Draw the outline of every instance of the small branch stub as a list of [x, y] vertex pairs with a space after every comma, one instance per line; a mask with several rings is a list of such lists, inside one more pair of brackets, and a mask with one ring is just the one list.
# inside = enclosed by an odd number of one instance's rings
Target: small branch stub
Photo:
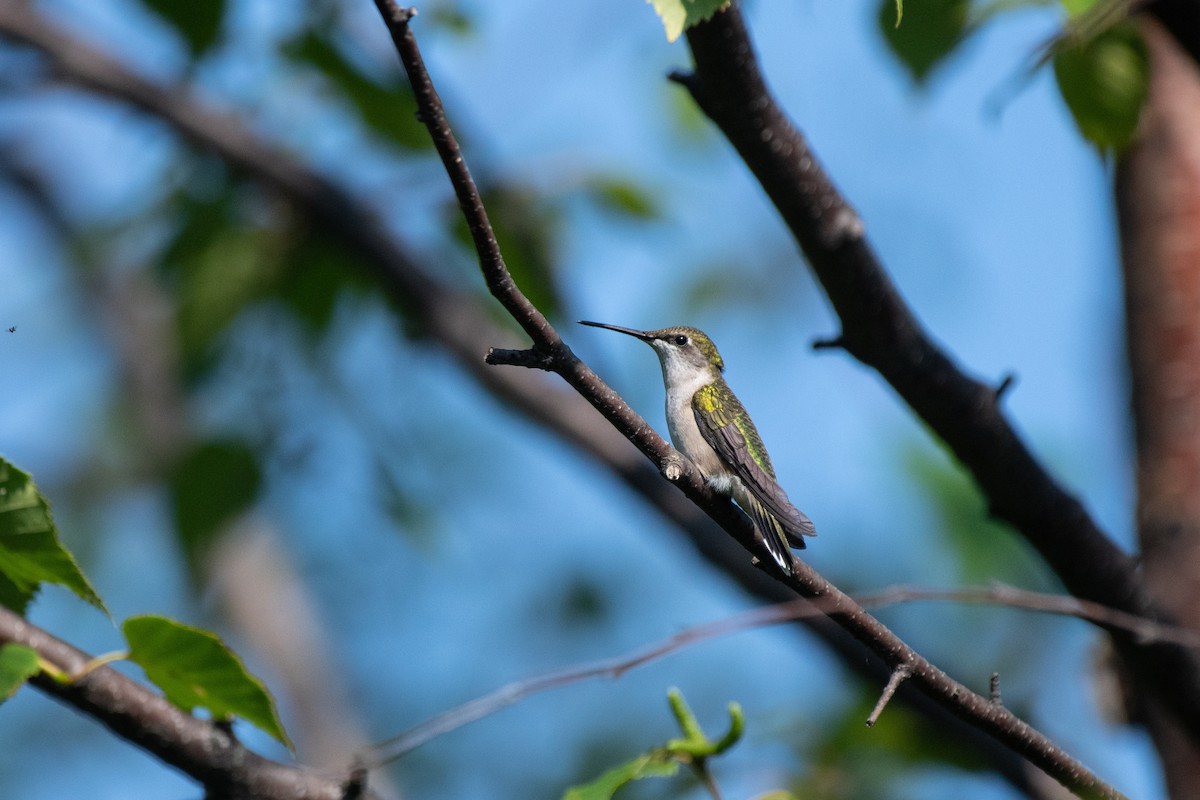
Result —
[[912, 675], [912, 667], [907, 664], [901, 664], [894, 669], [879, 699], [865, 722], [868, 727], [873, 727], [887, 705], [895, 694], [901, 683]]
[[845, 342], [841, 335], [833, 337], [816, 339], [812, 341], [811, 348], [815, 351], [841, 349], [845, 349]]
[[1000, 683], [1000, 677], [998, 672], [993, 672], [990, 677], [989, 688], [989, 701], [996, 705], [1003, 705], [1001, 696]]
[[673, 450], [670, 455], [661, 462], [660, 467], [660, 471], [664, 478], [674, 483], [680, 480], [686, 473], [686, 465], [681, 454]]
[[486, 364], [494, 366], [504, 365], [509, 366], [516, 366], [547, 371], [555, 371], [555, 365], [553, 356], [545, 351], [535, 348], [518, 350], [514, 349], [490, 348], [484, 359]]
[[997, 401], [1001, 400], [1015, 384], [1017, 379], [1015, 373], [1010, 372], [1005, 374], [994, 390], [994, 396]]

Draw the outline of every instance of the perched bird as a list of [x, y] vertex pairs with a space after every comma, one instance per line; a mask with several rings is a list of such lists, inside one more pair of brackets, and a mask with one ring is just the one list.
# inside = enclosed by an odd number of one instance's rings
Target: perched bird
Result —
[[804, 549], [803, 536], [816, 536], [814, 524], [792, 504], [777, 482], [771, 460], [751, 419], [723, 378], [724, 362], [709, 336], [693, 327], [670, 327], [658, 330], [642, 331], [598, 322], [579, 321], [585, 325], [616, 331], [638, 338], [651, 346], [659, 357], [666, 389], [666, 419], [672, 443], [699, 469], [707, 484], [715, 491], [730, 497], [751, 517], [770, 555], [786, 576], [794, 574], [789, 546]]

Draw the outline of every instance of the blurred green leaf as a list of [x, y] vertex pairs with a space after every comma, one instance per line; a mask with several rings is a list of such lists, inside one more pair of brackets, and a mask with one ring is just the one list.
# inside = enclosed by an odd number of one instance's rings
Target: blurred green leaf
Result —
[[163, 271], [173, 279], [178, 305], [176, 319], [185, 372], [191, 377], [203, 371], [213, 354], [213, 346], [222, 332], [249, 305], [263, 298], [278, 280], [281, 268], [282, 236], [273, 228], [247, 226], [242, 194], [237, 185], [225, 184], [211, 196], [200, 198], [181, 192], [173, 201], [173, 210], [177, 216], [177, 229], [159, 257]]
[[161, 616], [130, 617], [121, 627], [129, 647], [129, 658], [143, 669], [148, 679], [162, 690], [169, 701], [186, 711], [200, 707], [208, 710], [214, 719], [223, 720], [239, 716], [291, 748], [291, 743], [283, 729], [273, 699], [260, 680], [248, 672], [239, 657], [214, 634]]
[[24, 646], [10, 643], [0, 646], [0, 702], [12, 697], [25, 682], [39, 672], [39, 657], [36, 651]]
[[277, 293], [291, 311], [312, 333], [322, 333], [327, 329], [340, 298], [351, 293], [365, 294], [375, 291], [375, 287], [364, 275], [358, 263], [358, 257], [347, 249], [343, 242], [326, 235], [323, 231], [314, 228], [307, 230], [301, 238], [289, 246], [289, 251], [285, 258], [286, 263], [279, 278]]
[[559, 624], [565, 628], [593, 627], [610, 620], [613, 614], [612, 601], [606, 589], [606, 585], [595, 582], [589, 576], [577, 575], [567, 581], [566, 585], [558, 588], [553, 599], [547, 603], [544, 598], [539, 597], [537, 601], [541, 608], [557, 608]]
[[0, 587], [0, 598], [9, 609], [22, 613], [42, 582], [64, 585], [82, 599], [108, 614], [105, 606], [78, 566], [72, 555], [59, 540], [48, 503], [37, 489], [29, 475], [0, 457], [0, 573], [5, 579], [4, 586]]
[[897, 12], [896, 0], [880, 0], [878, 11], [878, 24], [889, 47], [905, 66], [915, 81], [922, 83], [939, 63], [951, 53], [963, 39], [968, 29], [969, 0], [906, 0], [903, 24], [896, 26]]
[[231, 227], [218, 233], [207, 247], [192, 253], [186, 264], [180, 291], [179, 323], [182, 346], [186, 357], [199, 360], [206, 358], [218, 337], [247, 306], [262, 298], [278, 278], [280, 265], [276, 257], [277, 237], [273, 231]]
[[727, 6], [730, 0], [648, 0], [662, 21], [669, 42], [674, 42], [687, 29], [710, 18], [718, 11]]
[[[482, 189], [481, 193], [498, 243], [510, 273], [517, 285], [542, 313], [553, 319], [561, 316], [562, 303], [554, 266], [559, 228], [559, 216], [552, 204], [543, 201], [534, 190], [523, 187], [499, 186]], [[453, 236], [474, 253], [474, 247], [470, 233], [457, 204], [448, 204], [446, 213], [453, 215]]]
[[648, 191], [634, 181], [608, 177], [601, 177], [589, 181], [586, 187], [590, 195], [604, 208], [636, 219], [651, 220], [660, 216], [658, 204]]
[[940, 517], [938, 532], [946, 542], [948, 551], [957, 558], [960, 582], [969, 584], [999, 581], [1025, 586], [1047, 586], [1045, 568], [1029, 548], [1008, 526], [989, 517], [982, 497], [973, 482], [940, 454], [924, 448], [912, 448], [906, 456], [904, 468], [906, 473], [918, 481]]
[[715, 310], [725, 311], [738, 306], [760, 310], [779, 302], [781, 281], [788, 280], [771, 269], [751, 269], [735, 263], [719, 263], [705, 266], [702, 270], [696, 270], [697, 277], [686, 285], [680, 297], [680, 310], [683, 317], [699, 317]]
[[428, 22], [450, 32], [460, 36], [467, 36], [474, 33], [474, 25], [470, 17], [465, 13], [451, 5], [442, 3], [436, 5], [427, 13], [422, 13]]
[[200, 444], [179, 462], [170, 480], [169, 489], [175, 525], [190, 561], [195, 566], [197, 560], [209, 547], [225, 526], [250, 506], [258, 496], [261, 480], [260, 470], [253, 452], [242, 442], [230, 440], [210, 440]]
[[1085, 137], [1102, 149], [1121, 149], [1132, 140], [1148, 90], [1149, 72], [1145, 43], [1131, 23], [1119, 23], [1085, 42], [1064, 44], [1054, 57], [1054, 71], [1062, 95], [1080, 130]]
[[144, 4], [162, 19], [174, 27], [187, 43], [193, 58], [201, 55], [212, 47], [218, 40], [226, 8], [225, 0], [141, 0]]
[[819, 737], [810, 744], [807, 761], [814, 766], [793, 790], [797, 797], [846, 798], [856, 800], [883, 800], [894, 796], [898, 780], [906, 771], [929, 766], [952, 766], [967, 770], [980, 771], [990, 768], [976, 750], [947, 735], [901, 703], [893, 702], [888, 705], [874, 727], [867, 729], [865, 722], [877, 699], [881, 687], [863, 687], [853, 701], [831, 718], [823, 720], [818, 729]]
[[342, 55], [340, 51], [324, 37], [314, 31], [310, 31], [284, 48], [285, 54], [294, 60], [303, 62], [317, 69], [341, 95], [356, 107], [364, 124], [387, 140], [407, 149], [427, 149], [432, 147], [432, 141], [425, 127], [417, 120], [415, 99], [408, 84], [400, 79], [399, 75], [382, 84], [366, 76]]

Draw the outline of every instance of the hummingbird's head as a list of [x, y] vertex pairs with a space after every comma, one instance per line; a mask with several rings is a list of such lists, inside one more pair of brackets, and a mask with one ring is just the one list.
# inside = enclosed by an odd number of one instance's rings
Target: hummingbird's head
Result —
[[580, 321], [580, 324], [612, 330], [633, 336], [647, 343], [656, 351], [662, 366], [665, 380], [670, 385], [697, 373], [712, 371], [718, 374], [724, 370], [724, 362], [712, 340], [703, 332], [693, 327], [675, 326], [656, 330], [644, 331], [596, 322]]

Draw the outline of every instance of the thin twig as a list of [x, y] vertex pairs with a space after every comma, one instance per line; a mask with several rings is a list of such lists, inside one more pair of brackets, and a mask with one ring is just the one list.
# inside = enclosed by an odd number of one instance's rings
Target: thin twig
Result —
[[901, 664], [895, 667], [876, 704], [868, 716], [866, 725], [873, 728], [886, 706], [895, 694], [902, 682], [911, 676], [913, 670], [906, 664]]
[[[367, 763], [374, 768], [394, 760], [436, 738], [500, 710], [534, 694], [596, 678], [619, 678], [625, 673], [683, 649], [718, 638], [791, 621], [826, 615], [835, 609], [831, 597], [812, 600], [797, 600], [753, 609], [708, 623], [687, 628], [667, 638], [618, 657], [595, 661], [509, 684], [440, 714], [372, 748]], [[1183, 629], [1167, 629], [1149, 620], [1129, 620], [1128, 615], [1064, 596], [1019, 589], [1003, 585], [943, 590], [902, 585], [854, 596], [861, 605], [874, 608], [918, 602], [937, 601], [984, 604], [1080, 618], [1104, 625], [1152, 634], [1166, 639], [1200, 645], [1195, 632]], [[888, 684], [896, 683], [884, 693], [889, 700], [903, 678], [911, 677], [912, 671], [903, 665], [892, 670]], [[991, 674], [988, 702], [1000, 705], [999, 674]], [[871, 718], [877, 719], [883, 698]]]
[[968, 587], [956, 589], [932, 589], [914, 586], [898, 585], [873, 594], [855, 597], [865, 607], [876, 607], [918, 601], [941, 601], [1008, 606], [1038, 612], [1075, 617], [1092, 622], [1108, 630], [1127, 633], [1136, 641], [1148, 643], [1173, 643], [1192, 649], [1200, 648], [1200, 632], [1141, 617], [1094, 602], [1070, 596], [1023, 590], [1005, 584], [997, 583], [987, 587]]

